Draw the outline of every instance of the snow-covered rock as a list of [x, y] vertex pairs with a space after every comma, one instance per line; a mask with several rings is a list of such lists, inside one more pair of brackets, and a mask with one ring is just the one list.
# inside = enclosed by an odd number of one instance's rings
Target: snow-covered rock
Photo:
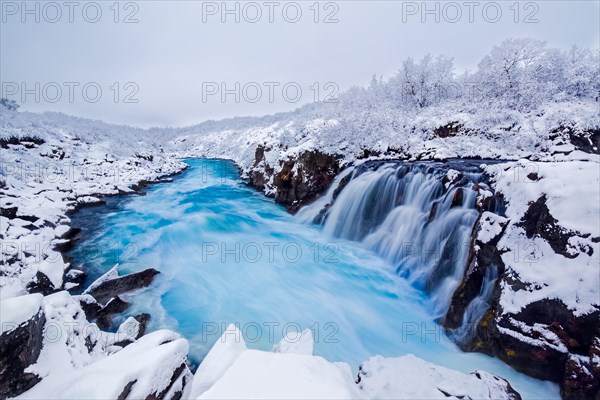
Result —
[[372, 357], [362, 364], [359, 376], [359, 387], [369, 399], [446, 399], [450, 398], [493, 399], [520, 399], [520, 395], [513, 389], [508, 382], [491, 374], [479, 371], [467, 374], [446, 368], [434, 365], [412, 355], [407, 355], [397, 358], [384, 358], [380, 356]]
[[[195, 373], [189, 399], [200, 399], [267, 398], [271, 399], [292, 398], [306, 399], [315, 398], [355, 399], [363, 397], [354, 384], [349, 366], [342, 363], [331, 363], [320, 357], [312, 355], [313, 340], [311, 334], [303, 332], [303, 339], [285, 338], [277, 345], [273, 353], [248, 349], [241, 333], [234, 325], [230, 325], [210, 351]], [[299, 347], [289, 346], [285, 339], [296, 340]]]
[[[600, 171], [598, 162], [587, 161], [541, 162], [520, 161], [487, 166], [494, 190], [506, 200], [506, 218], [482, 215], [480, 236], [494, 246], [490, 253], [502, 271], [489, 310], [475, 328], [476, 334], [468, 348], [487, 352], [497, 356], [521, 371], [536, 377], [561, 382], [564, 391], [566, 382], [570, 382], [568, 374], [580, 365], [588, 365], [592, 361], [589, 355], [600, 329], [600, 189]], [[600, 371], [596, 371], [594, 379], [600, 380]], [[574, 374], [585, 379], [585, 372]], [[586, 394], [593, 397], [597, 388]]]
[[42, 294], [32, 294], [28, 295], [5, 299], [0, 301], [0, 335], [15, 329], [28, 321], [40, 311], [43, 299]]
[[314, 399], [380, 399], [449, 398], [508, 399], [516, 400], [520, 398], [507, 381], [483, 371], [476, 371], [469, 375], [453, 370], [437, 366], [411, 355], [394, 358], [373, 357], [362, 364], [357, 381], [352, 375], [350, 366], [344, 363], [329, 362], [321, 357], [312, 355], [312, 347], [307, 344], [313, 339], [307, 332], [301, 349], [281, 343], [271, 352], [247, 349], [240, 331], [232, 324], [213, 347], [196, 372], [189, 395], [191, 399], [241, 399], [254, 398], [279, 399], [283, 398]]
[[17, 397], [21, 399], [46, 399], [50, 398], [73, 399], [112, 399], [123, 398], [138, 399], [143, 398], [166, 399], [173, 398], [177, 392], [182, 394], [185, 383], [191, 379], [191, 374], [186, 365], [188, 346], [187, 341], [175, 333], [168, 331], [156, 331], [145, 336], [128, 346], [108, 356], [79, 368], [67, 369], [53, 372], [30, 390]]

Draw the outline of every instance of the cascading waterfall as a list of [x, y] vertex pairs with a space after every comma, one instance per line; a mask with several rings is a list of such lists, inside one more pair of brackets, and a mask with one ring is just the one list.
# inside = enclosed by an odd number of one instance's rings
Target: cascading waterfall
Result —
[[[345, 172], [334, 183], [328, 193], [298, 216], [303, 221], [323, 222], [324, 232], [332, 236], [361, 242], [395, 266], [398, 274], [406, 278], [416, 287], [430, 294], [434, 315], [439, 318], [447, 311], [452, 295], [462, 280], [469, 253], [472, 228], [479, 215], [476, 207], [477, 191], [472, 187], [481, 181], [482, 175], [474, 165], [460, 165], [460, 173], [447, 164], [427, 162], [408, 164], [391, 162], [366, 164]], [[481, 305], [486, 303], [494, 282], [490, 282], [478, 303], [470, 310], [472, 319], [482, 314]], [[341, 191], [337, 188], [340, 182], [347, 180], [347, 176], [352, 178]]]
[[451, 335], [456, 342], [465, 342], [474, 335], [477, 324], [482, 316], [490, 306], [490, 300], [492, 297], [495, 283], [498, 277], [498, 268], [492, 265], [486, 269], [480, 291], [477, 297], [472, 300], [467, 307], [464, 312], [462, 325], [458, 328], [452, 331]]

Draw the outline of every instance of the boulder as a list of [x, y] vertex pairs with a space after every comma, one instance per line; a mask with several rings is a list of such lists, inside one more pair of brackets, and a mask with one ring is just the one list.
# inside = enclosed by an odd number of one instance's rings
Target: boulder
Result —
[[57, 292], [60, 288], [56, 288], [48, 276], [42, 272], [38, 271], [35, 276], [33, 280], [28, 283], [27, 288], [28, 293], [40, 293], [46, 296], [53, 293]]
[[120, 314], [127, 310], [129, 308], [130, 304], [124, 301], [118, 296], [109, 301], [105, 306], [98, 310], [96, 317], [96, 322], [99, 328], [104, 329], [110, 329], [113, 325], [113, 319], [115, 315]]
[[104, 302], [124, 293], [128, 292], [149, 286], [153, 282], [154, 278], [160, 272], [150, 267], [149, 269], [123, 276], [105, 280], [95, 285], [94, 284], [84, 292], [91, 295], [99, 302]]
[[0, 313], [2, 329], [0, 336], [0, 399], [16, 396], [31, 388], [41, 380], [40, 376], [24, 371], [27, 367], [36, 362], [41, 350], [43, 338], [43, 329], [46, 320], [41, 306], [43, 297], [39, 294], [18, 297], [2, 300]]

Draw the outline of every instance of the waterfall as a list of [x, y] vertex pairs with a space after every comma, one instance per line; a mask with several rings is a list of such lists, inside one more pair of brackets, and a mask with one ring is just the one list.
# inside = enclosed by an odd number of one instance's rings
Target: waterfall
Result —
[[479, 294], [468, 305], [464, 312], [462, 325], [458, 328], [452, 331], [451, 335], [456, 342], [466, 342], [474, 335], [478, 322], [489, 307], [493, 292], [495, 283], [498, 277], [498, 268], [494, 265], [490, 265], [485, 272], [481, 288]]
[[[325, 195], [299, 215], [299, 219], [323, 224], [323, 231], [331, 236], [361, 242], [385, 259], [395, 267], [398, 274], [406, 278], [412, 285], [430, 294], [434, 317], [443, 317], [448, 308], [454, 292], [462, 280], [470, 249], [471, 233], [479, 214], [475, 207], [477, 198], [477, 185], [481, 185], [482, 174], [476, 164], [462, 161], [451, 163], [428, 162], [406, 163], [392, 162], [368, 163], [343, 172]], [[472, 318], [482, 315], [481, 306], [474, 305], [469, 312]], [[337, 186], [349, 178], [340, 192]], [[483, 305], [487, 300], [483, 297], [480, 301]], [[486, 290], [491, 290], [492, 282]]]

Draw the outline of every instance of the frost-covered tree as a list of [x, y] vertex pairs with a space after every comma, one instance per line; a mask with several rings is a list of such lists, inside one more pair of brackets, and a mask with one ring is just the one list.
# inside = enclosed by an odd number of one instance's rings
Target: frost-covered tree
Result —
[[582, 98], [586, 97], [593, 98], [597, 101], [600, 94], [600, 52], [597, 51], [593, 52], [588, 49], [581, 49], [574, 45], [570, 50], [565, 52], [563, 56], [565, 71], [563, 83], [565, 93], [578, 98]]
[[438, 103], [448, 97], [448, 89], [453, 80], [453, 59], [446, 56], [440, 56], [434, 57], [430, 54], [428, 54], [416, 62], [413, 58], [408, 58], [403, 64], [401, 69], [389, 82], [389, 88], [394, 94], [396, 100], [409, 106], [415, 106], [419, 109]]
[[482, 87], [488, 98], [493, 101], [497, 99], [502, 105], [512, 108], [527, 107], [539, 102], [539, 97], [543, 92], [539, 91], [538, 81], [548, 81], [543, 75], [553, 68], [553, 63], [548, 63], [546, 42], [529, 38], [519, 38], [517, 39], [507, 39], [499, 45], [493, 47], [490, 53], [483, 58], [478, 67], [478, 82]]

